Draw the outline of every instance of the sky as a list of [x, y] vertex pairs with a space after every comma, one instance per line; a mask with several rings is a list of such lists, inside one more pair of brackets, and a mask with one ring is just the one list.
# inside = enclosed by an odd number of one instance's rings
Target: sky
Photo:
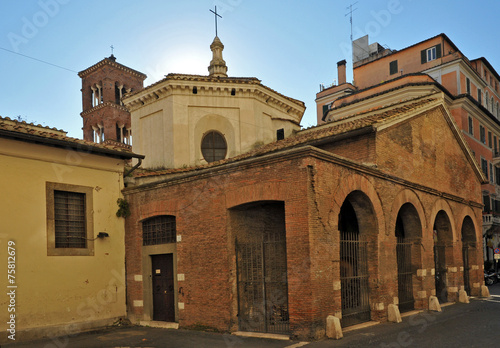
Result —
[[484, 57], [500, 72], [499, 16], [500, 0], [486, 0], [478, 2], [456, 0], [175, 0], [0, 0], [0, 116], [15, 118], [67, 131], [70, 137], [82, 138], [82, 121], [81, 80], [77, 74], [111, 54], [111, 45], [118, 62], [146, 74], [145, 87], [159, 80], [169, 73], [178, 73], [207, 75], [211, 54], [209, 47], [215, 36], [214, 15], [209, 11], [215, 8], [222, 17], [218, 21], [218, 35], [224, 45], [223, 57], [228, 67], [228, 75], [238, 77], [257, 77], [265, 85], [287, 96], [303, 101], [307, 108], [301, 123], [304, 128], [316, 125], [315, 96], [321, 85], [330, 86], [337, 78], [337, 61], [347, 60], [347, 81], [352, 81], [350, 8], [352, 12], [353, 40], [368, 34], [370, 43], [377, 42], [385, 47], [399, 50], [444, 32], [469, 59]]

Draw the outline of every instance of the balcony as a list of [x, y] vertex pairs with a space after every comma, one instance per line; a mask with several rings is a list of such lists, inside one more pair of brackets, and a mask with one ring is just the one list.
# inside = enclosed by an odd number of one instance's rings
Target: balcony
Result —
[[500, 152], [498, 151], [493, 151], [493, 155], [492, 164], [495, 165], [496, 165], [500, 164]]
[[487, 230], [491, 228], [492, 226], [497, 225], [495, 226], [500, 226], [500, 215], [499, 213], [487, 212], [483, 212], [482, 219], [483, 217], [483, 230]]

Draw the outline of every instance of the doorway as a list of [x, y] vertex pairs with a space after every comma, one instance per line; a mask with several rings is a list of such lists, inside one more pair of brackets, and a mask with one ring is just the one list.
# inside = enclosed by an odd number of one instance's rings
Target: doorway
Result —
[[162, 254], [160, 255], [151, 255], [152, 269], [152, 280], [153, 302], [153, 320], [158, 321], [175, 322], [174, 280], [173, 259], [173, 254]]

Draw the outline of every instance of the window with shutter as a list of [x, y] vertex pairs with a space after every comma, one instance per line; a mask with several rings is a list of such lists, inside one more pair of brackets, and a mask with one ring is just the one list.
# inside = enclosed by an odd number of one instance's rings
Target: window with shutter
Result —
[[391, 62], [390, 63], [390, 67], [389, 65], [390, 71], [390, 75], [396, 74], [398, 71], [398, 61], [396, 60]]

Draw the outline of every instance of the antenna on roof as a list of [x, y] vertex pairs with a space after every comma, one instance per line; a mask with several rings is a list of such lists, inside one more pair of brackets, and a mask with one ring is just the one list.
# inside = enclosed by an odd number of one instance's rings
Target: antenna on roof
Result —
[[111, 54], [113, 57], [114, 50], [114, 46], [112, 45], [110, 46], [111, 50]]
[[354, 3], [349, 5], [349, 7], [345, 8], [349, 10], [347, 14], [344, 16], [350, 15], [350, 22], [351, 32], [350, 36], [351, 42], [353, 41], [352, 26], [352, 15], [355, 10], [357, 10], [357, 8], [353, 9], [352, 6], [358, 3], [358, 1], [357, 1]]

